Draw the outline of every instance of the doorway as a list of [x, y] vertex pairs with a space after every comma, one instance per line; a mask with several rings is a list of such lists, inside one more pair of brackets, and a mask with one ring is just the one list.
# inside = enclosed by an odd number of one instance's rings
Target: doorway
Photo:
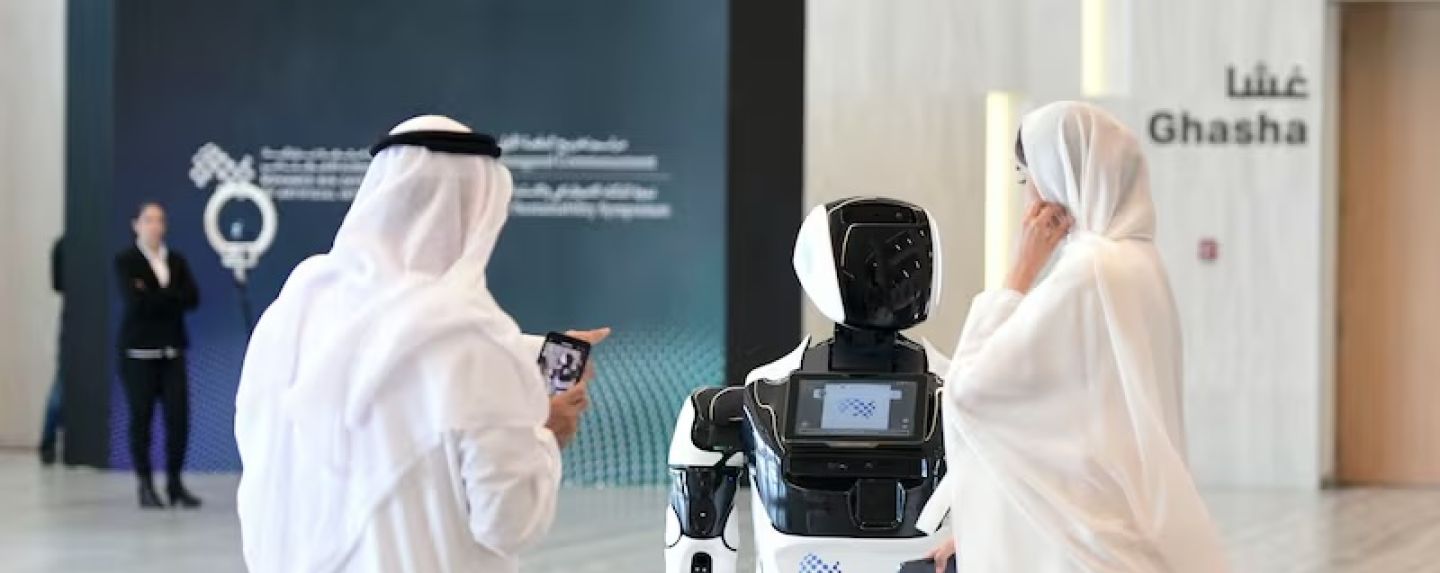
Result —
[[1337, 422], [1338, 478], [1346, 484], [1440, 485], [1440, 3], [1351, 3], [1342, 7], [1340, 62], [1340, 169]]

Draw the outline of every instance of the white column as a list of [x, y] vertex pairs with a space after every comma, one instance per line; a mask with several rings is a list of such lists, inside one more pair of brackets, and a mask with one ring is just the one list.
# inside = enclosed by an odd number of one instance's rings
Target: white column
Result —
[[0, 446], [35, 446], [41, 423], [41, 409], [51, 383], [55, 361], [59, 301], [50, 291], [49, 256], [52, 241], [59, 235], [63, 217], [63, 166], [65, 42], [65, 2], [54, 0], [6, 0], [0, 3]]

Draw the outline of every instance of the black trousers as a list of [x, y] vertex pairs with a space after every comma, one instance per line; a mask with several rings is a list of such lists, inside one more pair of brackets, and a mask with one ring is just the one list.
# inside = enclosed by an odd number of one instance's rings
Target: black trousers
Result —
[[188, 382], [185, 357], [146, 360], [126, 357], [122, 358], [121, 374], [128, 400], [130, 413], [129, 436], [130, 451], [135, 470], [143, 484], [151, 481], [150, 447], [152, 440], [152, 427], [156, 404], [160, 403], [163, 407], [166, 438], [167, 475], [171, 484], [178, 484], [187, 449], [189, 425]]

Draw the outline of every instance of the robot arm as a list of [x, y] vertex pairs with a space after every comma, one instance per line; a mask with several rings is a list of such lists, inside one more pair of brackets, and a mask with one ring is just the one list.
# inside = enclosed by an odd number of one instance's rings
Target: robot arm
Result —
[[696, 391], [682, 405], [669, 453], [669, 471], [671, 479], [670, 502], [666, 512], [666, 573], [732, 573], [736, 571], [739, 543], [739, 522], [733, 515], [737, 490], [744, 467], [739, 421], [743, 403], [740, 387], [721, 389], [704, 389]]
[[[917, 529], [931, 535], [941, 532], [953, 506], [953, 489], [958, 478], [948, 473], [939, 483], [922, 510], [917, 520]], [[947, 375], [951, 364], [951, 358], [936, 348], [929, 339], [921, 339], [926, 352], [929, 368], [932, 373], [942, 378]], [[943, 401], [946, 395], [946, 389], [942, 388], [937, 394], [937, 399]], [[955, 444], [947, 444], [947, 447], [961, 447]]]
[[942, 532], [953, 503], [953, 494], [951, 488], [956, 478], [952, 475], [946, 475], [939, 483], [917, 518], [916, 528], [928, 535], [935, 535]]

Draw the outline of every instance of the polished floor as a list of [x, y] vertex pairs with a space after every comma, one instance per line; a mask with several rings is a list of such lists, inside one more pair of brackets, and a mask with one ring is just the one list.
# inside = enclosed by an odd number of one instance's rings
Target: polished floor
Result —
[[[0, 572], [226, 573], [243, 571], [233, 497], [236, 478], [231, 475], [195, 475], [189, 485], [207, 501], [203, 510], [144, 512], [135, 509], [133, 485], [128, 475], [81, 469], [40, 468], [29, 453], [0, 453]], [[1235, 571], [1253, 573], [1391, 573], [1440, 571], [1440, 491], [1356, 489], [1324, 492], [1250, 491], [1210, 492], [1207, 496], [1225, 534]], [[531, 554], [522, 569], [528, 573], [572, 572], [640, 573], [661, 572], [659, 542], [665, 492], [657, 489], [565, 490], [555, 526], [546, 543]]]

